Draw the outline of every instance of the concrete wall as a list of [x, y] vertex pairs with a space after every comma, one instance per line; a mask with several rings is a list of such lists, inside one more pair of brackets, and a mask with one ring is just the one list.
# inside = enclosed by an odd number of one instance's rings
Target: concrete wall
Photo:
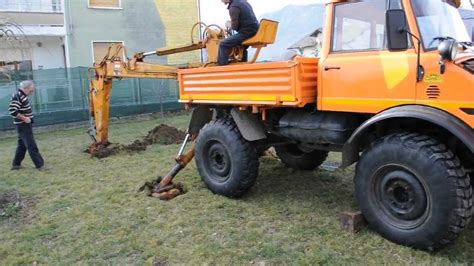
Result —
[[[32, 61], [32, 65], [34, 70], [41, 69], [48, 69], [65, 68], [65, 61], [63, 49], [63, 40], [59, 37], [44, 37], [42, 38], [38, 38], [30, 39], [32, 48], [31, 49]], [[39, 48], [38, 43], [42, 43], [41, 44]]]
[[[122, 9], [98, 9], [88, 8], [88, 0], [66, 0], [65, 7], [66, 11], [68, 52], [70, 67], [87, 66], [92, 66], [92, 41], [123, 41], [128, 51], [129, 56], [138, 51], [152, 51], [158, 48], [177, 44], [190, 43], [190, 30], [192, 26], [198, 19], [197, 0], [122, 0]], [[199, 60], [199, 52], [174, 56], [170, 56], [169, 62], [166, 57], [150, 59], [154, 63], [183, 63], [191, 60]]]
[[43, 13], [21, 12], [0, 12], [0, 16], [6, 19], [11, 20], [21, 25], [64, 25], [64, 18], [62, 13]]

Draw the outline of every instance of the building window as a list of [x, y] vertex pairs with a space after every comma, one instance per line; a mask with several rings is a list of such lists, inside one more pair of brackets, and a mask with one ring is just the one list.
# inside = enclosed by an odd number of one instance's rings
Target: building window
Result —
[[93, 8], [110, 9], [121, 9], [121, 0], [88, 0], [88, 4], [89, 8]]
[[355, 51], [378, 50], [383, 50], [385, 47], [385, 12], [387, 8], [385, 1], [375, 0], [363, 0], [357, 3], [345, 4], [340, 4], [335, 7], [334, 34], [332, 51]]
[[55, 12], [60, 12], [62, 11], [61, 0], [52, 0], [52, 10]]
[[[110, 47], [114, 45], [124, 45], [123, 41], [93, 41], [92, 43], [93, 55], [93, 59], [95, 63], [101, 62], [108, 52]], [[124, 54], [124, 50], [122, 50], [118, 56], [122, 61], [125, 56]]]

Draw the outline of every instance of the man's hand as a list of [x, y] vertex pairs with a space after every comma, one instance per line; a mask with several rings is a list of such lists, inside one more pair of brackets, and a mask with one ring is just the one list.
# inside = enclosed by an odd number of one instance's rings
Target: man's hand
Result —
[[15, 117], [20, 120], [21, 120], [27, 124], [30, 124], [31, 123], [31, 119], [30, 118], [25, 116], [21, 114], [19, 114]]
[[231, 29], [232, 27], [232, 23], [229, 19], [228, 22], [227, 20], [225, 26], [227, 29]]

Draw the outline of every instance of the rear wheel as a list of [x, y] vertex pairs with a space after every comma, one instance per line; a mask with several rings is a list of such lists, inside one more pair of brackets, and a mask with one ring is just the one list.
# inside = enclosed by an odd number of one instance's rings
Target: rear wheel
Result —
[[212, 121], [201, 130], [196, 141], [196, 162], [197, 168], [203, 181], [212, 192], [221, 195], [233, 198], [239, 197], [246, 193], [255, 183], [258, 173], [259, 164], [257, 151], [254, 146], [243, 138], [234, 122], [230, 119], [220, 119]]
[[426, 136], [414, 133], [391, 135], [375, 142], [364, 153], [357, 166], [355, 181], [356, 198], [363, 213], [372, 228], [388, 239], [396, 243], [422, 249], [436, 249], [451, 242], [457, 238], [461, 231], [467, 227], [470, 221], [472, 213], [472, 190], [469, 178], [465, 172], [458, 158], [444, 145], [436, 140]]
[[309, 151], [304, 151], [295, 144], [286, 144], [288, 145], [275, 146], [276, 154], [284, 164], [288, 166], [297, 170], [304, 170], [308, 171], [313, 170], [320, 166], [328, 157], [328, 152], [326, 151], [313, 150]]

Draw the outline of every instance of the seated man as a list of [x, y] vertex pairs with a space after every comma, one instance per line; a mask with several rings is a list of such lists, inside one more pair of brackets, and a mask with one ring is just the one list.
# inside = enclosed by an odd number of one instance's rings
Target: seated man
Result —
[[[228, 4], [228, 7], [231, 19], [230, 29], [237, 31], [237, 34], [231, 36], [222, 41], [220, 45], [218, 62], [221, 66], [229, 64], [229, 59], [230, 53], [232, 48], [241, 46], [244, 41], [252, 37], [258, 32], [259, 24], [252, 7], [246, 0], [222, 0], [223, 3]], [[245, 49], [244, 54], [244, 61], [248, 60], [247, 59], [247, 49]]]

